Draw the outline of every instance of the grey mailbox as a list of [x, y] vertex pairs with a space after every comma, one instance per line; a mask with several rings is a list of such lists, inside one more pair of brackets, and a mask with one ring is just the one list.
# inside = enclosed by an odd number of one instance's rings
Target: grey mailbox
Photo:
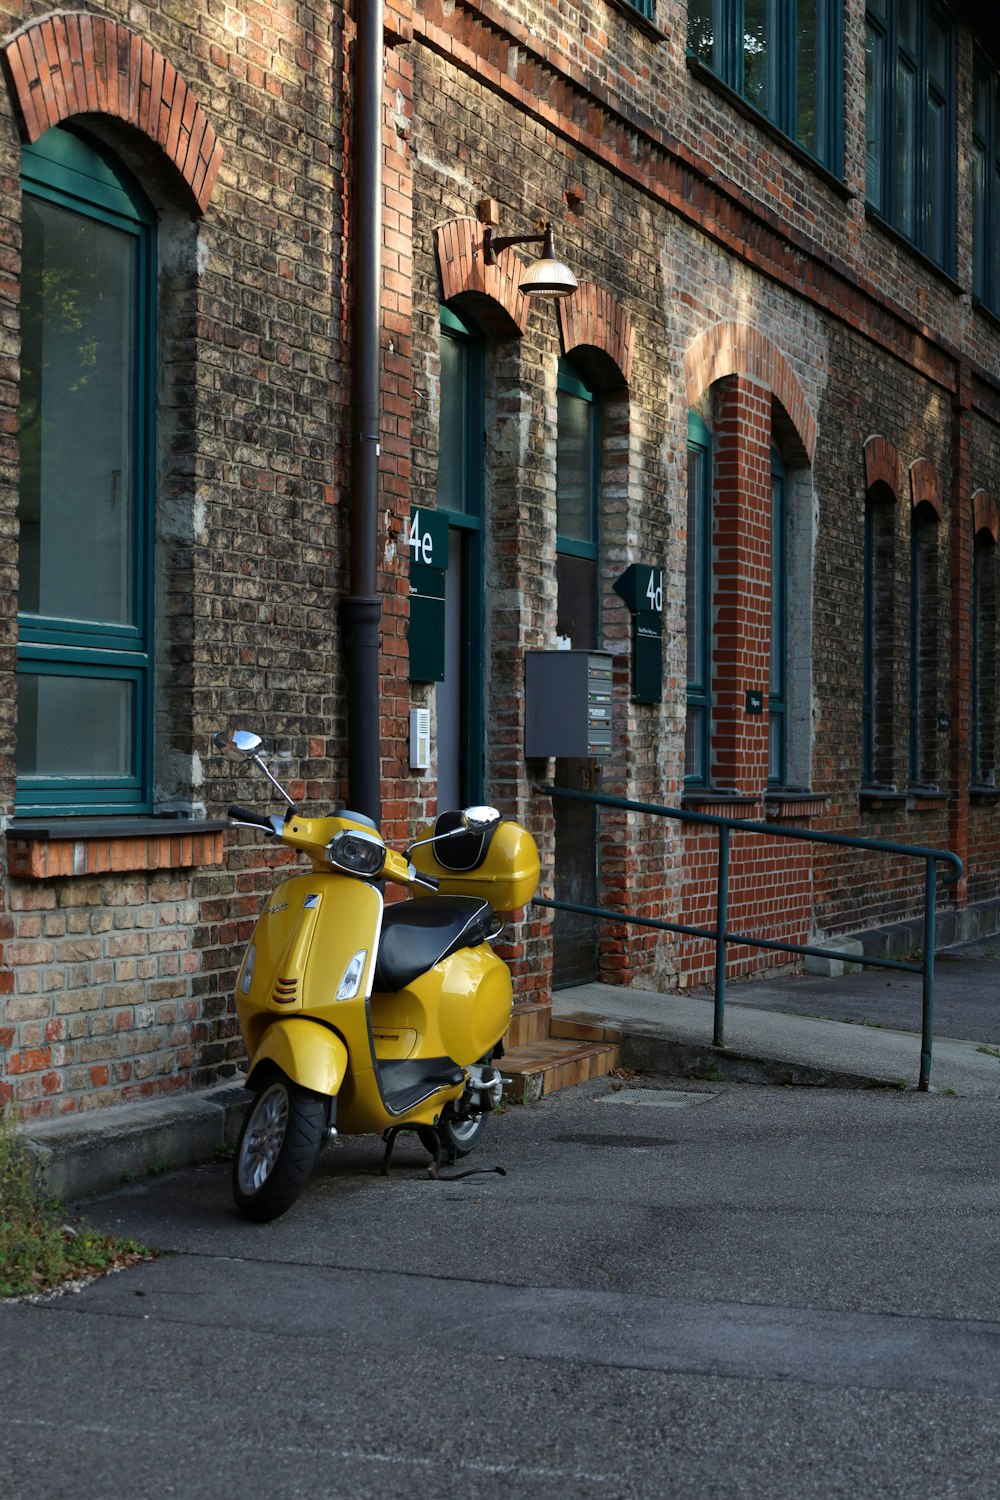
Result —
[[566, 651], [527, 651], [526, 656], [525, 706], [525, 758], [571, 757], [605, 759], [611, 754], [612, 658], [608, 653], [570, 650]]

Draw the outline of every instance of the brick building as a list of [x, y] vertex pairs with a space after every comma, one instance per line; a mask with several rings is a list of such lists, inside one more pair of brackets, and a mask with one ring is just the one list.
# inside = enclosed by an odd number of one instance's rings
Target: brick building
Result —
[[[1000, 37], [971, 4], [925, 1], [590, 0], [583, 6], [392, 0], [385, 5], [377, 506], [372, 567], [380, 602], [378, 783], [385, 831], [402, 838], [441, 803], [487, 799], [528, 823], [539, 839], [550, 894], [699, 925], [714, 916], [714, 840], [699, 829], [535, 797], [537, 782], [957, 851], [967, 875], [941, 904], [991, 929], [1000, 897], [996, 800], [1000, 435]], [[209, 757], [210, 731], [228, 721], [263, 732], [295, 794], [319, 803], [351, 795], [352, 703], [341, 603], [357, 586], [358, 519], [353, 522], [359, 203], [355, 150], [363, 134], [353, 15], [326, 0], [132, 5], [112, 0], [79, 11], [0, 0], [4, 98], [0, 112], [0, 491], [3, 879], [0, 915], [0, 1092], [27, 1114], [53, 1114], [198, 1086], [239, 1061], [230, 994], [236, 957], [274, 868], [248, 833], [224, 833], [224, 806], [264, 792]], [[878, 856], [736, 836], [730, 917], [777, 937], [834, 939], [919, 916], [922, 894], [911, 868]], [[587, 976], [666, 987], [705, 979], [713, 960], [707, 944], [532, 910], [510, 926], [508, 948], [522, 1001], [544, 1005], [553, 984]], [[526, 757], [526, 653], [571, 648], [611, 671], [609, 753]], [[556, 302], [522, 294], [525, 248], [484, 255], [486, 235], [533, 234], [548, 221], [577, 290]], [[649, 581], [643, 619], [629, 604], [622, 576]], [[429, 740], [410, 732], [414, 710], [426, 710]], [[765, 961], [737, 952], [734, 974]]]

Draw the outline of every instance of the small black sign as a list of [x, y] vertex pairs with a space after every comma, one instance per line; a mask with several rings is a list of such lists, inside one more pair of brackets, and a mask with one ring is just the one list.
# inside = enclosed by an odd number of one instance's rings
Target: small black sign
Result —
[[746, 713], [751, 714], [758, 715], [763, 713], [763, 700], [764, 696], [761, 690], [747, 690], [745, 699]]

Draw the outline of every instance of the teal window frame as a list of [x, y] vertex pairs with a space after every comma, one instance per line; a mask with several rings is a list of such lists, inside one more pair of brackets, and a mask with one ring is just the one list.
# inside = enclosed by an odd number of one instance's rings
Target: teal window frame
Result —
[[866, 501], [864, 514], [863, 571], [862, 675], [862, 722], [861, 779], [863, 784], [870, 784], [874, 779], [875, 751], [875, 698], [876, 688], [875, 673], [876, 651], [875, 643], [876, 625], [875, 620], [876, 606], [875, 527], [874, 504], [870, 498]]
[[[957, 35], [953, 16], [936, 0], [869, 0], [866, 12], [866, 201], [869, 208], [948, 275], [955, 274]], [[902, 6], [911, 6], [915, 22], [915, 33], [909, 37], [901, 23]], [[934, 46], [935, 28], [942, 46]]]
[[970, 782], [972, 789], [983, 788], [996, 789], [996, 718], [997, 702], [996, 685], [997, 649], [997, 544], [989, 531], [981, 531], [976, 534], [973, 545], [971, 663]]
[[[697, 58], [753, 108], [829, 171], [843, 178], [843, 0], [688, 0], [687, 55]], [[815, 81], [812, 88], [800, 87], [799, 74], [811, 52], [815, 59]], [[754, 36], [755, 10], [764, 10], [769, 37], [764, 48]], [[752, 81], [754, 56], [763, 56], [763, 98]], [[810, 109], [814, 110], [811, 137], [804, 124]], [[805, 32], [806, 18], [810, 8], [816, 24]]]
[[461, 538], [463, 586], [460, 608], [463, 643], [460, 693], [467, 710], [463, 715], [460, 748], [462, 801], [469, 806], [483, 801], [484, 725], [484, 640], [485, 636], [484, 497], [485, 351], [482, 339], [453, 309], [443, 305], [439, 307], [441, 337], [454, 340], [462, 349], [459, 494], [444, 495], [439, 483], [436, 506]]
[[788, 602], [787, 529], [787, 473], [777, 450], [771, 449], [770, 648], [768, 706], [768, 763], [767, 786], [782, 787], [787, 782]]
[[930, 506], [920, 504], [911, 511], [909, 582], [908, 736], [907, 766], [909, 783], [917, 787], [934, 785], [934, 747], [931, 737], [933, 683], [927, 678], [927, 665], [935, 659], [936, 603], [934, 577], [937, 565], [938, 517]]
[[18, 610], [17, 674], [118, 680], [132, 683], [133, 696], [129, 738], [131, 774], [66, 776], [18, 773], [14, 814], [85, 815], [152, 812], [153, 566], [155, 459], [156, 213], [131, 174], [100, 142], [70, 127], [54, 127], [22, 151], [22, 193], [129, 235], [133, 242], [133, 292], [131, 317], [134, 357], [131, 397], [132, 495], [131, 577], [132, 619], [128, 624], [82, 621]]
[[570, 361], [564, 357], [559, 360], [557, 379], [557, 395], [585, 403], [586, 416], [582, 465], [586, 480], [585, 506], [588, 535], [586, 539], [572, 536], [562, 529], [565, 514], [559, 505], [558, 450], [566, 441], [563, 423], [557, 423], [557, 528], [556, 545], [558, 578], [560, 557], [571, 558], [591, 564], [592, 579], [593, 638], [584, 642], [573, 642], [577, 646], [590, 650], [597, 646], [600, 629], [600, 608], [598, 568], [599, 540], [600, 438], [600, 408], [596, 393], [589, 383]]
[[[709, 786], [711, 773], [711, 686], [712, 590], [712, 443], [710, 429], [694, 411], [688, 413], [688, 538], [686, 594], [687, 610], [687, 668], [684, 782], [687, 787]], [[696, 456], [698, 473], [691, 467], [692, 455]], [[697, 533], [692, 544], [692, 529]]]
[[973, 90], [973, 296], [996, 314], [1000, 314], [1000, 72], [978, 53], [974, 57]]
[[885, 790], [894, 789], [892, 778], [893, 733], [891, 637], [893, 618], [894, 497], [882, 485], [877, 485], [865, 496], [863, 550], [861, 782], [863, 786]]

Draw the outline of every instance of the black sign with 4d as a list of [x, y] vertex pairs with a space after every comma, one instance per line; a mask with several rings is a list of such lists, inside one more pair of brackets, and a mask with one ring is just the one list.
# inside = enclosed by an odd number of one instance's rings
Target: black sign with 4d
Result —
[[658, 703], [662, 696], [662, 618], [664, 598], [663, 569], [650, 565], [633, 563], [613, 586], [632, 614], [632, 697], [635, 702]]

